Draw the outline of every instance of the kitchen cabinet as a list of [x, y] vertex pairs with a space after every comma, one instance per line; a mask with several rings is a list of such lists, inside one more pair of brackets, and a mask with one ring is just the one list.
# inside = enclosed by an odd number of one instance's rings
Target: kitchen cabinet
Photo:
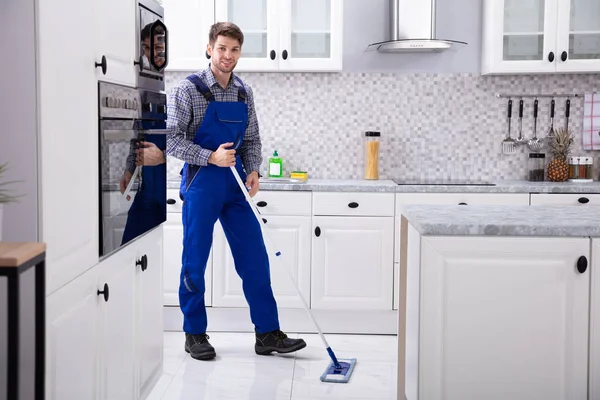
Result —
[[484, 2], [483, 21], [482, 74], [494, 74], [584, 72], [597, 72], [600, 68], [600, 3], [594, 0], [540, 0], [523, 2], [518, 0], [492, 0]]
[[134, 22], [136, 18], [137, 0], [98, 0], [93, 2], [94, 8], [94, 14], [93, 19], [95, 26], [93, 30], [95, 37], [95, 54], [96, 62], [101, 63], [104, 57], [106, 64], [105, 73], [100, 65], [96, 69], [96, 77], [100, 80], [124, 85], [132, 87], [136, 87], [136, 68], [134, 64], [136, 52], [136, 26]]
[[[311, 193], [273, 192], [260, 191], [254, 198], [265, 224], [263, 231], [269, 257], [271, 277], [271, 285], [279, 308], [302, 308], [302, 303], [290, 278], [290, 273], [306, 301], [310, 301], [311, 285], [310, 281], [311, 233], [311, 224], [310, 209]], [[215, 227], [213, 269], [213, 307], [247, 307], [247, 303], [242, 290], [242, 282], [235, 269], [233, 258], [221, 225], [218, 221]], [[274, 256], [277, 251], [282, 252], [280, 257]]]
[[[167, 194], [168, 201], [167, 210], [167, 221], [163, 224], [164, 234], [163, 238], [164, 242], [164, 248], [163, 261], [164, 267], [163, 278], [164, 290], [163, 288], [164, 297], [163, 301], [165, 306], [174, 306], [179, 307], [179, 294], [180, 276], [182, 264], [183, 238], [182, 213], [182, 202], [179, 197], [178, 190], [172, 189], [168, 189]], [[211, 248], [205, 273], [205, 306], [212, 306], [212, 270], [213, 265], [212, 258], [213, 250]]]
[[475, 398], [498, 399], [588, 399], [588, 350], [590, 311], [590, 281], [594, 268], [580, 272], [576, 266], [581, 257], [590, 262], [590, 238], [482, 237], [448, 237], [422, 236], [408, 224], [407, 254], [402, 266], [407, 276], [406, 309], [400, 311], [400, 327], [405, 323], [406, 330], [399, 330], [399, 393], [406, 393], [407, 399], [458, 399]]
[[163, 4], [165, 15], [165, 23], [169, 30], [169, 61], [166, 71], [196, 71], [205, 69], [210, 62], [206, 56], [206, 47], [208, 43], [209, 29], [215, 21], [214, 15], [215, 5], [214, 0], [164, 0]]
[[148, 394], [162, 373], [162, 327], [160, 289], [162, 285], [162, 227], [158, 227], [125, 247], [47, 297], [47, 368], [49, 375], [46, 390], [46, 398], [60, 400], [83, 399], [135, 399]]
[[528, 205], [530, 200], [528, 193], [396, 193], [395, 215], [394, 266], [394, 309], [398, 309], [399, 279], [400, 244], [402, 239], [400, 229], [402, 214], [406, 206], [414, 204], [449, 205], [454, 205], [461, 204], [466, 206], [471, 205]]
[[600, 397], [600, 272], [600, 238], [591, 238], [591, 265], [590, 304], [590, 325], [589, 330], [590, 336], [589, 347], [589, 399], [595, 399]]
[[340, 71], [342, 67], [343, 13], [343, 0], [215, 0], [215, 15], [217, 21], [229, 21], [239, 25], [244, 35], [244, 41], [241, 58], [238, 62], [237, 71]]
[[533, 206], [546, 205], [550, 205], [589, 206], [600, 206], [600, 194], [584, 194], [562, 193], [532, 193], [530, 199], [530, 204]]
[[393, 279], [394, 201], [394, 193], [313, 193], [313, 221], [311, 275], [311, 307], [315, 309], [360, 310], [391, 310], [393, 294], [391, 280]]

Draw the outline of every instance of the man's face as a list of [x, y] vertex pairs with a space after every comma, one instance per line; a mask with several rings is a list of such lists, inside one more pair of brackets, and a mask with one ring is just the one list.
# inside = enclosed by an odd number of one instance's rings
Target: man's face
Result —
[[207, 45], [207, 51], [211, 58], [211, 63], [215, 68], [224, 73], [229, 73], [233, 71], [241, 54], [241, 47], [238, 40], [223, 36], [218, 36], [213, 46]]

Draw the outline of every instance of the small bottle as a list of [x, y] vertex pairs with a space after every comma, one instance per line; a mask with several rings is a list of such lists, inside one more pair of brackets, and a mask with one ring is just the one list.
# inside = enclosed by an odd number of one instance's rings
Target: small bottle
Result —
[[544, 181], [545, 157], [545, 153], [529, 153], [529, 181]]
[[278, 154], [277, 150], [275, 150], [272, 157], [269, 159], [268, 176], [271, 177], [275, 178], [279, 178], [283, 176], [282, 160], [278, 155]]

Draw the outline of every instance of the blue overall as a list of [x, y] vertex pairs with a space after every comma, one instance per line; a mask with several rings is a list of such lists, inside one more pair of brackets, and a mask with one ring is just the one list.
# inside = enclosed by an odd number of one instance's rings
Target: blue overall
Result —
[[[142, 182], [135, 196], [132, 204], [129, 210], [121, 245], [122, 245], [166, 221], [166, 199], [167, 195], [166, 180], [166, 163], [154, 166], [143, 166], [141, 169]], [[166, 134], [149, 134], [144, 137], [145, 141], [154, 143], [160, 150], [164, 151], [166, 147]]]
[[[236, 271], [242, 280], [242, 288], [250, 309], [250, 316], [257, 333], [264, 333], [279, 329], [278, 312], [270, 281], [269, 261], [260, 226], [244, 196], [230, 168], [210, 164], [201, 167], [185, 163], [182, 172], [181, 196], [183, 200], [182, 218], [184, 230], [182, 264], [179, 293], [180, 305], [184, 318], [183, 328], [186, 333], [193, 334], [205, 333], [207, 328], [207, 317], [204, 300], [205, 290], [205, 272], [213, 237], [214, 223], [219, 219], [230, 247]], [[248, 121], [248, 106], [245, 102], [246, 92], [241, 81], [236, 77], [240, 84], [237, 102], [218, 102], [203, 81], [196, 74], [187, 78], [209, 102], [202, 123], [195, 134], [194, 143], [206, 149], [216, 151], [221, 144], [231, 142], [236, 150], [242, 142]], [[247, 178], [238, 153], [235, 167], [243, 181]], [[215, 265], [215, 268], [224, 268], [224, 265]]]

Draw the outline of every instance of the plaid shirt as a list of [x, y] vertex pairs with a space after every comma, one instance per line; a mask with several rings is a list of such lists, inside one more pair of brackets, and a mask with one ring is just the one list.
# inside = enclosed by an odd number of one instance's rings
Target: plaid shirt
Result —
[[[206, 110], [208, 106], [208, 102], [205, 98], [189, 80], [185, 79], [180, 82], [169, 92], [167, 102], [167, 154], [193, 165], [206, 166], [212, 151], [201, 147], [193, 142], [195, 134], [202, 122]], [[255, 170], [258, 174], [262, 161], [262, 147], [257, 118], [254, 106], [254, 102], [252, 89], [244, 83], [247, 94], [247, 100], [249, 115], [247, 126], [242, 144], [238, 151], [247, 174]], [[215, 101], [228, 102], [238, 102], [239, 83], [234, 78], [233, 73], [226, 89], [222, 88], [216, 80], [209, 66], [207, 69], [196, 73], [209, 88], [215, 97]]]

